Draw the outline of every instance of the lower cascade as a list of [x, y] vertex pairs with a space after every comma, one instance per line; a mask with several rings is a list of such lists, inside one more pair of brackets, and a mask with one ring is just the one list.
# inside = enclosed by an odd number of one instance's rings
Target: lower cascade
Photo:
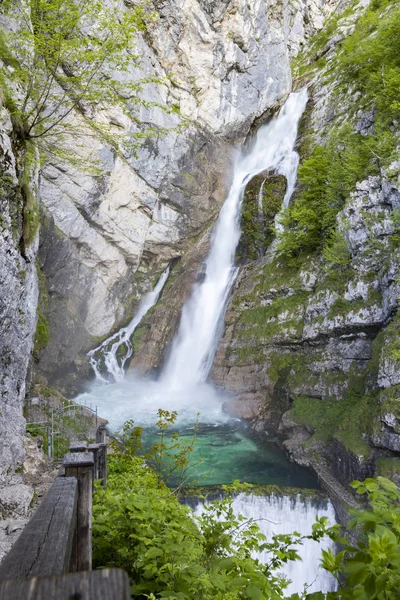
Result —
[[[102, 344], [89, 352], [90, 363], [98, 380], [107, 383], [107, 379], [102, 376], [100, 363], [103, 358], [106, 369], [108, 373], [113, 377], [115, 381], [123, 381], [125, 374], [124, 368], [126, 363], [132, 355], [133, 349], [131, 342], [131, 337], [143, 318], [151, 308], [155, 305], [158, 300], [169, 275], [169, 266], [162, 274], [153, 290], [144, 295], [140, 303], [138, 309], [130, 323], [118, 331], [117, 333], [103, 341]], [[120, 348], [126, 346], [125, 352], [119, 364], [117, 354]]]
[[[223, 404], [229, 394], [207, 382], [223, 327], [225, 311], [231, 288], [238, 271], [235, 261], [236, 250], [241, 235], [240, 218], [244, 192], [247, 184], [255, 175], [269, 170], [286, 177], [287, 185], [283, 206], [287, 206], [294, 189], [297, 177], [298, 157], [295, 147], [298, 124], [307, 102], [307, 92], [305, 88], [301, 92], [291, 94], [277, 117], [260, 129], [249, 150], [239, 152], [236, 160], [232, 184], [213, 231], [204, 280], [195, 286], [182, 311], [180, 325], [161, 373], [157, 379], [139, 377], [132, 371], [125, 376], [124, 365], [133, 352], [130, 337], [142, 318], [157, 300], [168, 277], [168, 268], [161, 277], [152, 293], [144, 297], [137, 313], [129, 325], [107, 340], [89, 354], [97, 378], [89, 391], [78, 397], [78, 402], [96, 404], [101, 415], [107, 419], [111, 430], [120, 430], [126, 420], [134, 419], [136, 425], [144, 427], [151, 442], [158, 408], [178, 412], [178, 419], [175, 425], [182, 437], [192, 435], [196, 414], [200, 413], [196, 447], [197, 459], [206, 454], [204, 471], [200, 473], [202, 485], [228, 483], [236, 479], [253, 483], [270, 483], [307, 488], [318, 486], [310, 472], [289, 462], [281, 450], [264, 437], [255, 439], [247, 426], [223, 413]], [[316, 516], [327, 515], [332, 525], [335, 521], [334, 509], [329, 502], [322, 507], [297, 497], [263, 497], [241, 494], [234, 499], [235, 510], [256, 521], [267, 536], [296, 530], [301, 534], [309, 534]], [[318, 569], [320, 546], [308, 540], [300, 551], [303, 561], [289, 565], [286, 574], [291, 581], [289, 592], [301, 592], [306, 583], [313, 590], [334, 590], [334, 583], [328, 575]], [[107, 370], [115, 382], [107, 380], [101, 375], [99, 357], [103, 355]], [[117, 351], [125, 343], [127, 350], [120, 364], [117, 359]], [[203, 481], [214, 471], [213, 480]], [[202, 510], [200, 501], [195, 510]]]
[[[336, 521], [334, 509], [330, 501], [325, 502], [309, 499], [305, 499], [298, 494], [294, 497], [282, 496], [260, 496], [253, 494], [240, 493], [233, 501], [233, 508], [236, 514], [241, 514], [249, 520], [254, 520], [269, 541], [274, 534], [288, 534], [296, 531], [301, 535], [309, 534], [316, 517], [326, 516], [332, 524]], [[298, 546], [298, 553], [302, 560], [287, 563], [282, 572], [291, 582], [285, 590], [285, 594], [301, 593], [306, 586], [308, 593], [319, 591], [327, 593], [336, 589], [336, 582], [332, 575], [323, 570], [319, 565], [322, 550], [334, 549], [334, 543], [330, 540], [324, 540], [318, 543], [312, 540], [305, 540], [303, 546]], [[256, 555], [262, 563], [268, 563], [269, 557], [268, 552], [264, 551]], [[198, 516], [202, 512], [204, 505], [199, 499], [194, 507], [194, 511]]]

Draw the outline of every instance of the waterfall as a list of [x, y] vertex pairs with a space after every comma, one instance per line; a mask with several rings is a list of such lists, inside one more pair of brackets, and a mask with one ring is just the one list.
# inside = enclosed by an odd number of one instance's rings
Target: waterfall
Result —
[[212, 365], [223, 325], [223, 319], [230, 290], [237, 274], [237, 269], [234, 262], [236, 249], [240, 238], [240, 214], [244, 191], [247, 184], [253, 176], [265, 170], [273, 170], [285, 176], [288, 184], [283, 204], [287, 207], [295, 186], [299, 158], [294, 149], [297, 133], [298, 123], [307, 103], [307, 92], [305, 88], [300, 92], [291, 94], [277, 117], [259, 130], [249, 153], [241, 152], [236, 161], [232, 184], [227, 198], [224, 203], [212, 235], [211, 248], [206, 263], [206, 274], [202, 283], [195, 285], [190, 298], [183, 307], [178, 333], [173, 342], [171, 352], [161, 375], [163, 384], [170, 389], [179, 389], [188, 388], [206, 380]]
[[263, 206], [263, 191], [266, 180], [267, 179], [264, 179], [260, 187], [260, 188], [258, 196], [258, 215], [261, 221], [263, 218], [264, 213]]
[[[263, 192], [266, 181], [266, 179], [264, 179], [260, 187], [258, 197], [258, 225], [260, 233], [262, 234], [264, 230], [264, 219], [263, 196]], [[265, 250], [262, 238], [261, 238], [258, 245], [258, 256], [260, 259], [263, 257]]]
[[[332, 504], [329, 500], [325, 502], [302, 498], [299, 494], [295, 497], [283, 496], [259, 496], [252, 494], [241, 493], [233, 499], [234, 512], [255, 521], [269, 542], [274, 534], [288, 534], [296, 531], [302, 535], [307, 535], [311, 533], [316, 517], [327, 516], [331, 525], [336, 522], [334, 509]], [[285, 591], [285, 595], [302, 592], [305, 585], [309, 586], [306, 593], [321, 591], [325, 593], [336, 590], [336, 583], [333, 577], [319, 566], [322, 551], [330, 548], [334, 551], [335, 547], [333, 542], [328, 538], [318, 543], [312, 540], [306, 540], [303, 545], [298, 547], [298, 553], [302, 560], [290, 562], [283, 566], [282, 572], [291, 582]], [[270, 556], [264, 551], [255, 555], [262, 563], [268, 563]], [[194, 509], [195, 515], [200, 515], [205, 504], [199, 500], [197, 505]]]
[[[113, 377], [116, 382], [120, 382], [124, 379], [125, 373], [124, 368], [127, 360], [132, 356], [133, 350], [131, 342], [131, 337], [143, 318], [151, 308], [155, 305], [168, 278], [170, 269], [168, 267], [162, 274], [153, 290], [148, 293], [142, 298], [137, 311], [131, 321], [127, 326], [122, 328], [115, 334], [102, 342], [102, 344], [88, 353], [90, 359], [90, 363], [95, 373], [97, 379], [105, 383], [109, 382], [102, 376], [100, 366], [102, 359], [109, 374]], [[122, 345], [126, 345], [126, 352], [120, 359], [120, 364], [118, 361], [117, 354], [119, 349]]]

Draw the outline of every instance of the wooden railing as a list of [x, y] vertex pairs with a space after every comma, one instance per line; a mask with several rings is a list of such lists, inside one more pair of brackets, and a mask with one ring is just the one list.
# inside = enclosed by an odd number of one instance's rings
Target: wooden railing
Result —
[[71, 444], [69, 453], [65, 455], [63, 463], [63, 474], [57, 477], [49, 491], [7, 556], [0, 565], [0, 600], [68, 600], [72, 598], [82, 600], [124, 600], [130, 598], [128, 575], [118, 568], [92, 572], [92, 499], [94, 480], [100, 480], [105, 486], [107, 469], [107, 451], [104, 428], [98, 428], [96, 438], [96, 444]]

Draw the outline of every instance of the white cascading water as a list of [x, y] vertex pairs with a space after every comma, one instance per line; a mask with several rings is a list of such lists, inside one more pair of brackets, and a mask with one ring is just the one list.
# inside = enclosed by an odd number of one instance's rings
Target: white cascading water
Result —
[[[310, 535], [316, 517], [327, 516], [331, 525], [335, 523], [335, 512], [332, 504], [329, 500], [325, 503], [318, 501], [304, 500], [298, 495], [294, 498], [286, 496], [259, 496], [252, 494], [240, 493], [233, 501], [233, 507], [235, 514], [241, 514], [249, 520], [255, 521], [269, 541], [275, 534], [289, 534], [296, 531], [302, 535]], [[321, 591], [325, 593], [336, 590], [336, 580], [319, 566], [322, 551], [330, 548], [335, 552], [335, 545], [329, 538], [316, 543], [312, 540], [306, 540], [303, 545], [296, 548], [302, 560], [287, 563], [281, 571], [291, 582], [285, 592], [285, 596], [295, 593], [301, 593], [307, 584], [307, 593]], [[261, 562], [268, 563], [270, 556], [264, 551], [255, 555]], [[205, 505], [200, 499], [194, 511], [196, 515], [200, 515]]]
[[[264, 219], [263, 196], [263, 192], [266, 181], [266, 179], [264, 179], [260, 187], [258, 198], [258, 225], [261, 233], [263, 231], [264, 223]], [[260, 260], [263, 256], [265, 251], [264, 246], [262, 241], [260, 241], [258, 247], [258, 257]]]
[[206, 264], [206, 274], [203, 282], [195, 286], [191, 297], [183, 308], [179, 330], [172, 346], [171, 352], [161, 375], [161, 381], [168, 389], [184, 389], [205, 381], [211, 368], [218, 343], [229, 292], [237, 274], [237, 269], [234, 264], [236, 248], [240, 238], [240, 213], [245, 187], [254, 175], [266, 170], [273, 170], [287, 178], [287, 188], [283, 204], [287, 206], [295, 187], [299, 157], [294, 148], [297, 135], [298, 124], [307, 102], [307, 89], [300, 92], [291, 94], [277, 117], [260, 129], [249, 154], [241, 153], [235, 164], [233, 180], [229, 194], [222, 208], [213, 233], [211, 248]]
[[266, 180], [265, 178], [260, 187], [258, 198], [258, 214], [259, 218], [262, 218], [264, 213], [263, 206], [263, 191]]
[[[149, 292], [142, 298], [137, 311], [130, 323], [115, 334], [102, 342], [102, 344], [88, 353], [90, 359], [90, 363], [95, 373], [97, 379], [105, 383], [109, 382], [101, 375], [100, 366], [101, 359], [98, 355], [102, 356], [108, 373], [113, 377], [116, 382], [122, 381], [125, 376], [125, 372], [124, 368], [127, 360], [132, 356], [133, 348], [131, 342], [131, 337], [143, 318], [151, 308], [155, 305], [168, 278], [170, 269], [168, 267], [162, 274], [153, 290]], [[119, 363], [117, 357], [118, 350], [124, 343], [126, 347], [126, 354], [121, 358]]]

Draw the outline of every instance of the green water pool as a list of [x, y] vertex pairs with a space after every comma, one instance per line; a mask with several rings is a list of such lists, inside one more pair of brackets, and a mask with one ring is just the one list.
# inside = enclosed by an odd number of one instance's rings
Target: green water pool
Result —
[[[191, 458], [190, 479], [187, 485], [207, 485], [228, 484], [236, 480], [243, 482], [255, 484], [269, 484], [302, 488], [319, 489], [317, 480], [312, 472], [291, 462], [275, 442], [269, 441], [265, 434], [255, 433], [247, 426], [238, 422], [215, 425], [200, 424]], [[193, 436], [194, 427], [181, 427], [179, 431], [180, 439], [185, 442], [190, 442]], [[157, 439], [157, 433], [152, 428], [145, 431], [145, 447], [150, 447]]]

